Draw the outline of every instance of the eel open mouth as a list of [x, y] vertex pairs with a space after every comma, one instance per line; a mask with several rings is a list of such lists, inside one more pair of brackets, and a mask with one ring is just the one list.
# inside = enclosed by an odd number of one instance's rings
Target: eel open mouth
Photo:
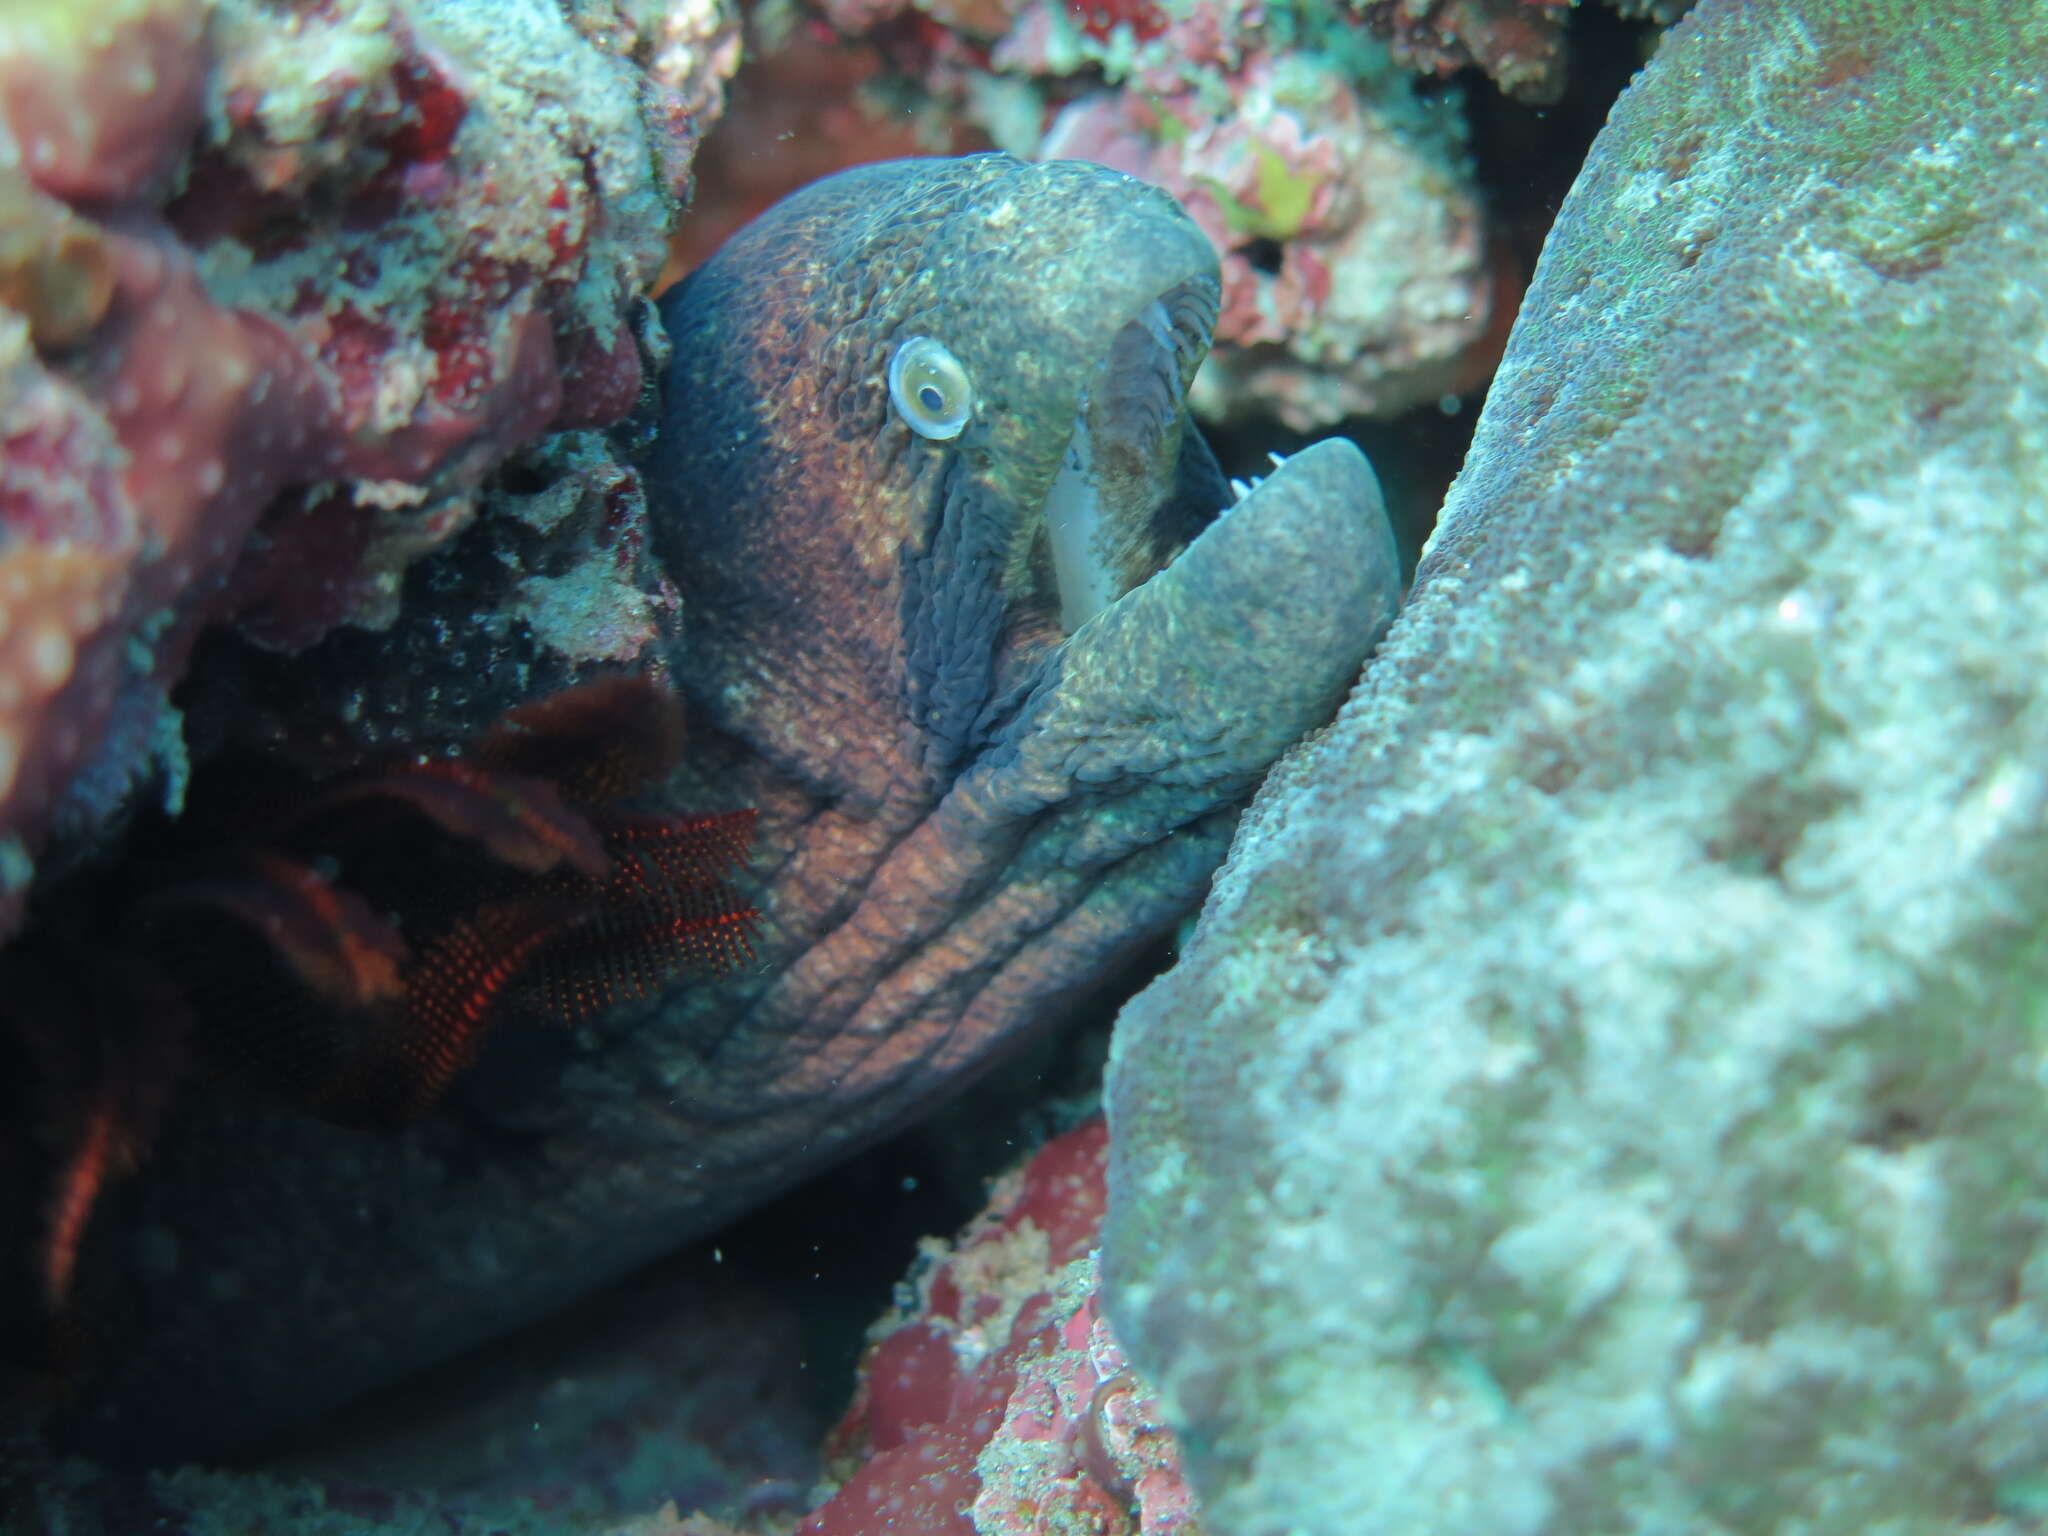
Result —
[[1206, 455], [1186, 421], [1185, 388], [1207, 347], [1218, 309], [1214, 283], [1190, 279], [1156, 297], [1121, 327], [1084, 390], [1060, 469], [1042, 507], [1063, 628], [1070, 632], [1152, 574], [1185, 538], [1188, 525], [1212, 517], [1221, 507], [1183, 508], [1176, 504], [1185, 482], [1179, 460], [1191, 449]]

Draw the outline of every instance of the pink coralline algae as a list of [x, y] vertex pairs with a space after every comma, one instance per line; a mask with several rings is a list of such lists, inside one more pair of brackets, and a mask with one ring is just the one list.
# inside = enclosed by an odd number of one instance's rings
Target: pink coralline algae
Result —
[[[89, 831], [178, 741], [167, 698], [199, 629], [263, 612], [253, 637], [297, 649], [341, 623], [388, 620], [404, 567], [470, 521], [480, 480], [506, 453], [552, 429], [614, 420], [636, 400], [642, 370], [630, 310], [658, 273], [691, 154], [736, 60], [736, 28], [720, 2], [628, 5], [618, 0], [104, 0], [91, 6], [41, 0], [11, 7], [0, 38], [0, 715], [0, 935], [11, 929], [52, 817]], [[115, 717], [157, 717], [159, 729], [108, 733]]]
[[1157, 1400], [1132, 1372], [1098, 1311], [1095, 1248], [1103, 1212], [1106, 1132], [1099, 1118], [1054, 1140], [997, 1185], [988, 1210], [952, 1244], [933, 1243], [899, 1310], [876, 1327], [854, 1403], [833, 1436], [832, 1454], [845, 1476], [837, 1491], [801, 1525], [800, 1536], [873, 1536], [889, 1530], [956, 1536], [1200, 1536], [1201, 1526], [1176, 1443], [1164, 1426]]
[[823, 10], [846, 33], [879, 41], [930, 96], [1021, 156], [1092, 159], [1167, 188], [1187, 206], [1221, 253], [1225, 292], [1214, 348], [1192, 398], [1209, 420], [1267, 414], [1302, 432], [1358, 415], [1386, 416], [1483, 382], [1502, 340], [1498, 317], [1512, 309], [1519, 279], [1497, 255], [1469, 169], [1456, 97], [1426, 100], [1361, 18], [1341, 6], [1260, 0], [996, 0], [974, 6], [925, 0], [823, 0]]
[[1095, 93], [1070, 104], [1056, 119], [1040, 146], [1041, 157], [1094, 159], [1168, 188], [1187, 206], [1221, 253], [1224, 291], [1215, 349], [1194, 395], [1196, 407], [1213, 420], [1266, 411], [1305, 432], [1356, 415], [1385, 416], [1476, 383], [1492, 365], [1492, 316], [1514, 299], [1512, 281], [1491, 259], [1480, 204], [1445, 125], [1403, 94], [1375, 97], [1326, 57], [1258, 52], [1245, 56], [1233, 75], [1234, 102], [1218, 112], [1197, 85]]

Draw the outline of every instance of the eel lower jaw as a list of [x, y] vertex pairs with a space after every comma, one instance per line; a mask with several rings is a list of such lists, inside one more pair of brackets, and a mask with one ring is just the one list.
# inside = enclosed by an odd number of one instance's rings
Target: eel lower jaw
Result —
[[1151, 578], [1125, 592], [1066, 636], [1042, 664], [989, 750], [956, 782], [951, 798], [966, 817], [990, 829], [1029, 824], [1063, 803], [1083, 811], [1119, 799], [1125, 807], [1114, 817], [1087, 813], [1086, 852], [1070, 851], [1062, 859], [1105, 862], [1239, 799], [1290, 742], [1324, 722], [1398, 608], [1400, 581], [1395, 541], [1372, 469], [1353, 443], [1329, 438], [1294, 453]]

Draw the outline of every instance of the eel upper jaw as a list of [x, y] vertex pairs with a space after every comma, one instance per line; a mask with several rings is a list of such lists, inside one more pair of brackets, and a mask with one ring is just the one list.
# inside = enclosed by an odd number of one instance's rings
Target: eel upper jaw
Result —
[[1207, 347], [1218, 300], [1214, 283], [1189, 278], [1140, 306], [1114, 334], [1079, 397], [1074, 425], [1041, 513], [1063, 637], [1008, 689], [985, 748], [964, 770], [940, 811], [968, 806], [998, 842], [1006, 825], [1039, 821], [1065, 803], [1093, 808], [1124, 799], [1118, 840], [1127, 851], [1237, 801], [1288, 744], [1326, 718], [1399, 607], [1399, 560], [1378, 482], [1362, 453], [1341, 438], [1313, 444], [1250, 485], [1225, 481], [1188, 417], [1185, 391]]

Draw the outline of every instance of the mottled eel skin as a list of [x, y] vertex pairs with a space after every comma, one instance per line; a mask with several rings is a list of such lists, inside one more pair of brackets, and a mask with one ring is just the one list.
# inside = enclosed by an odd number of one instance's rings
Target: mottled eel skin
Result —
[[1348, 443], [1298, 453], [1236, 506], [1183, 407], [1219, 302], [1216, 257], [1167, 195], [1100, 167], [989, 156], [870, 165], [811, 186], [767, 213], [662, 303], [675, 350], [649, 488], [666, 563], [687, 604], [675, 668], [696, 727], [679, 806], [759, 806], [760, 967], [740, 978], [687, 988], [583, 1036], [534, 1114], [443, 1113], [401, 1137], [370, 1138], [237, 1103], [232, 1125], [169, 1137], [128, 1218], [148, 1331], [70, 1426], [77, 1441], [107, 1453], [207, 1456], [249, 1444], [427, 1362], [534, 1317], [715, 1224], [904, 1121], [1188, 911], [1224, 854], [1240, 802], [1285, 745], [1327, 718], [1396, 605], [1395, 554], [1370, 469]]

